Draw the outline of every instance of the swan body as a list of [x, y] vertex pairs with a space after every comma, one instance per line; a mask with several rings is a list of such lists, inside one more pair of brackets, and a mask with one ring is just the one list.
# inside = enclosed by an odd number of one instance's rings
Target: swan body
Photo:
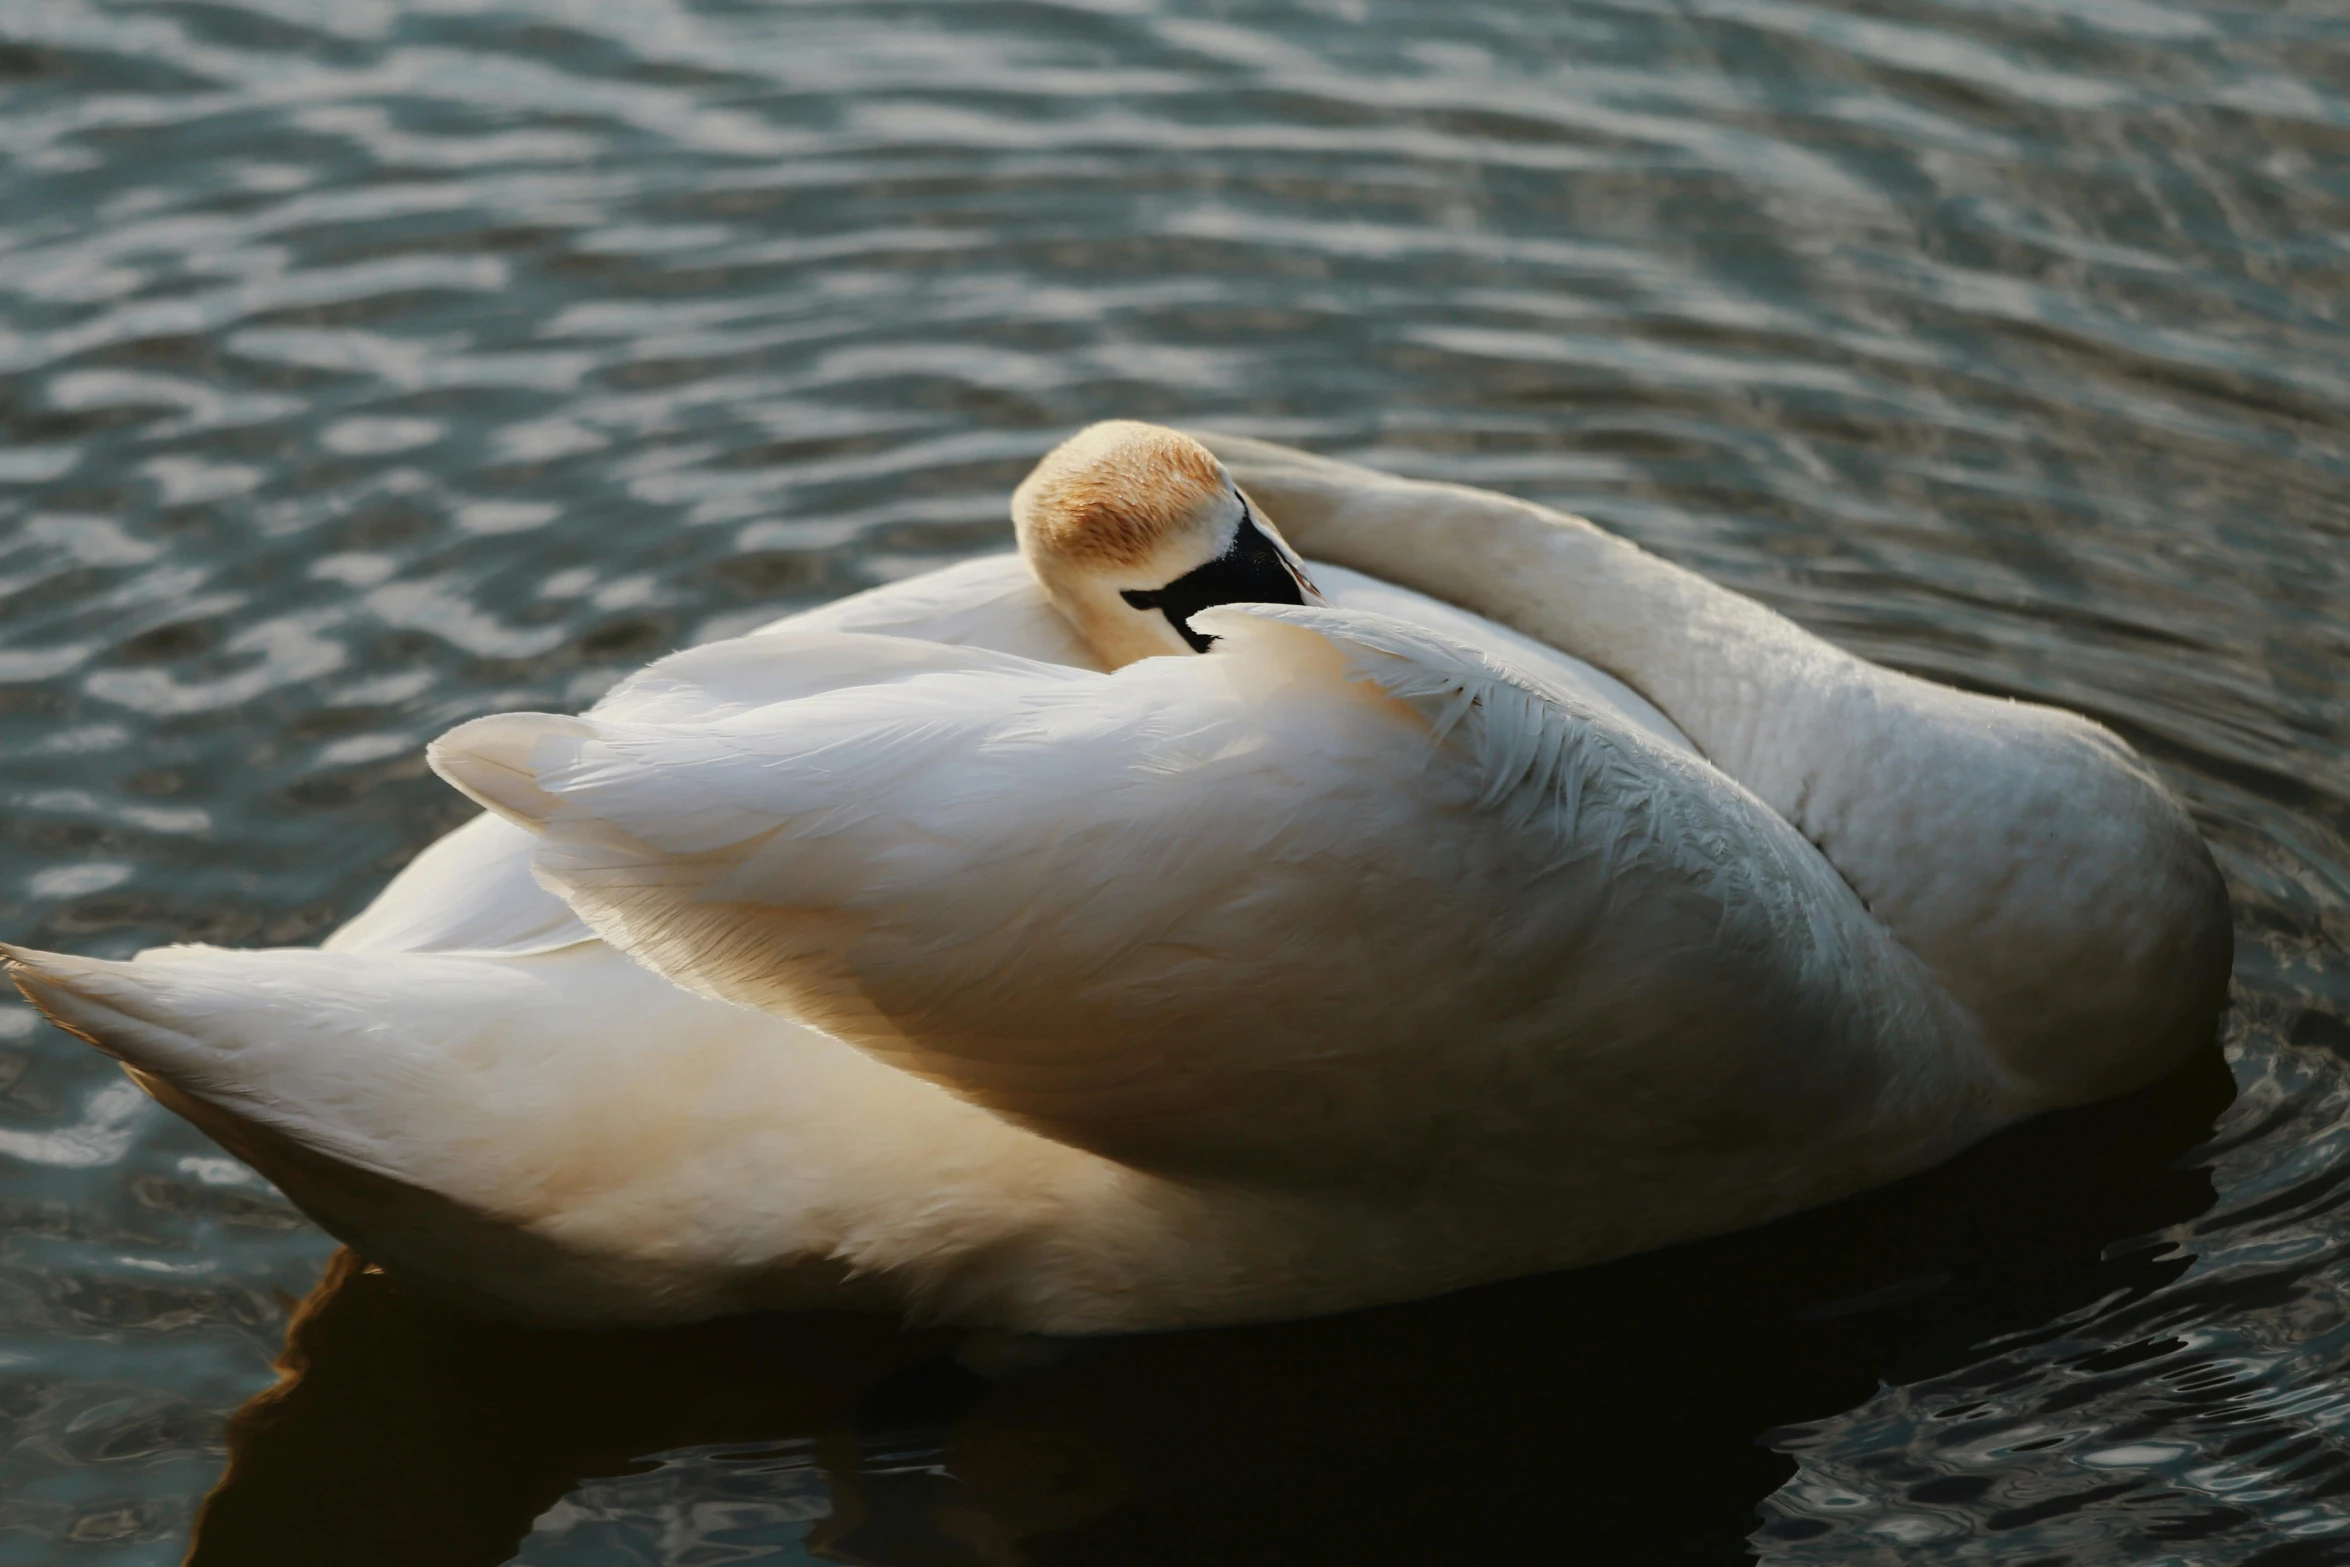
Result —
[[1486, 492], [1404, 481], [1255, 442], [1109, 425], [1048, 457], [1015, 503], [1023, 550], [884, 587], [652, 665], [581, 716], [497, 715], [437, 742], [433, 765], [490, 812], [431, 847], [320, 950], [155, 949], [128, 963], [13, 952], [23, 990], [378, 1263], [472, 1307], [537, 1321], [661, 1323], [747, 1309], [846, 1306], [1050, 1334], [1166, 1328], [1332, 1311], [1582, 1262], [1758, 1221], [1919, 1169], [2014, 1119], [2151, 1081], [2211, 1033], [2228, 975], [2226, 899], [2187, 819], [2120, 740], [2073, 715], [1954, 692], [1871, 666], [1582, 522]]

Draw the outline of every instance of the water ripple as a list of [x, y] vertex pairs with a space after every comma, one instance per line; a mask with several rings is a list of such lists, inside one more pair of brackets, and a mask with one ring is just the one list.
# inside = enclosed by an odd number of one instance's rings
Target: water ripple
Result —
[[[0, 862], [18, 939], [115, 954], [160, 941], [307, 942], [463, 811], [420, 765], [425, 738], [484, 710], [581, 704], [650, 655], [1005, 542], [1008, 487], [1070, 425], [1111, 412], [1237, 427], [1581, 509], [1877, 658], [1975, 688], [2070, 704], [2121, 728], [2193, 806], [2231, 880], [2241, 939], [2228, 1047], [2241, 1093], [2211, 1142], [2204, 1200], [2130, 1219], [2011, 1279], [1985, 1348], [1867, 1362], [1884, 1391], [1753, 1377], [1734, 1445], [1773, 1427], [1777, 1469], [1700, 1487], [1698, 1460], [1656, 1466], [1636, 1560], [1715, 1527], [1783, 1560], [2313, 1561], [2346, 1552], [2344, 1124], [2350, 1124], [2350, 550], [2350, 72], [2326, 8], [2131, 0], [1593, 0], [1568, 7], [1388, 0], [1041, 0], [391, 4], [384, 0], [43, 0], [0, 9]], [[218, 1416], [249, 1391], [326, 1242], [174, 1119], [142, 1113], [104, 1063], [7, 1009], [0, 1039], [0, 1563], [71, 1542], [93, 1562], [170, 1560], [221, 1455]], [[649, 1559], [664, 1518], [723, 1535], [732, 1470], [684, 1437], [653, 1474], [538, 1498], [532, 1560]], [[1797, 1302], [1851, 1341], [1965, 1291], [1965, 1270], [1930, 1256]], [[1219, 1552], [1293, 1514], [1339, 1558], [1373, 1505], [1317, 1490], [1335, 1457], [1284, 1456], [1300, 1497], [1216, 1536]], [[1430, 1495], [1500, 1531], [1545, 1483], [1498, 1492], [1432, 1457]], [[1537, 1394], [1601, 1351], [1573, 1344], [1512, 1373]], [[797, 1480], [759, 1540], [794, 1549], [806, 1511]], [[1115, 1493], [1179, 1537], [1150, 1474]], [[1164, 1483], [1211, 1520], [1229, 1480]], [[1237, 1423], [1207, 1445], [1253, 1452]]]

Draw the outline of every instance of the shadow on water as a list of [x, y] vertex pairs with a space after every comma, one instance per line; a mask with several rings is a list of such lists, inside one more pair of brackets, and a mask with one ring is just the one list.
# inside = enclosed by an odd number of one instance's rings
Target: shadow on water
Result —
[[1571, 1540], [1594, 1560], [1738, 1560], [1761, 1500], [1793, 1469], [1761, 1440], [1772, 1426], [1849, 1407], [1876, 1388], [1965, 1360], [1964, 1350], [2113, 1295], [2163, 1285], [2186, 1264], [2161, 1244], [2107, 1245], [2186, 1221], [2210, 1206], [2212, 1183], [2188, 1158], [2234, 1090], [2216, 1050], [2142, 1093], [2014, 1128], [1939, 1170], [1766, 1228], [1605, 1266], [1321, 1321], [1083, 1343], [1041, 1366], [991, 1381], [962, 1368], [959, 1334], [844, 1316], [738, 1319], [686, 1330], [601, 1334], [524, 1331], [449, 1316], [344, 1252], [291, 1323], [279, 1384], [250, 1401], [232, 1423], [230, 1466], [203, 1509], [190, 1562], [196, 1567], [309, 1562], [326, 1540], [343, 1567], [485, 1567], [510, 1560], [567, 1494], [685, 1462], [700, 1466], [690, 1486], [646, 1489], [665, 1560], [705, 1530], [741, 1532], [760, 1495], [799, 1489], [793, 1549], [710, 1554], [709, 1560], [824, 1560], [906, 1567], [958, 1564], [1530, 1560]]

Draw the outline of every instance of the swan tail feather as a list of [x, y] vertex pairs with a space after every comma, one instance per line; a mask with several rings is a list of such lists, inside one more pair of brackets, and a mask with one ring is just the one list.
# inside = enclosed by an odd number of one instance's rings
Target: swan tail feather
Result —
[[[371, 1075], [371, 1066], [396, 1074], [396, 1050], [376, 1064], [351, 1051], [331, 1063], [301, 1046], [315, 1030], [334, 1027], [331, 1005], [273, 959], [319, 959], [340, 968], [334, 956], [309, 952], [239, 952], [188, 946], [152, 950], [135, 961], [102, 960], [19, 947], [0, 948], [17, 989], [52, 1023], [122, 1063], [143, 1086], [156, 1079], [231, 1116], [267, 1127], [325, 1158], [398, 1177], [398, 1162], [387, 1157], [387, 1130], [335, 1109], [352, 1101], [349, 1086]], [[308, 1076], [333, 1078], [340, 1095], [287, 1075], [289, 1058], [302, 1058]]]
[[0, 946], [10, 978], [26, 1000], [52, 1024], [133, 1068], [165, 1073], [201, 1060], [206, 1052], [200, 1042], [173, 1024], [170, 1003], [133, 963], [94, 959], [13, 946]]
[[761, 1181], [754, 1268], [737, 1255], [744, 1214], [724, 1207], [726, 1161], [702, 1162], [700, 1148], [766, 1150], [756, 1138], [826, 1080], [802, 1060], [825, 1043], [774, 1021], [697, 1001], [591, 943], [527, 958], [174, 947], [121, 963], [18, 948], [0, 949], [19, 988], [50, 1020], [120, 1061], [145, 1091], [258, 1171], [322, 1226], [415, 1285], [470, 1309], [546, 1322], [678, 1321], [808, 1296], [820, 1304], [841, 1292], [819, 1243], [777, 1191], [806, 1174], [791, 1156], [800, 1139], [779, 1137]]

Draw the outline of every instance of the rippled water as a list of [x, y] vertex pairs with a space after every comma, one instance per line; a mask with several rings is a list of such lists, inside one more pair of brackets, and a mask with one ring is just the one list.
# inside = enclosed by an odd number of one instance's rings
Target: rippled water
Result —
[[2237, 995], [2218, 1058], [2137, 1099], [2032, 1125], [1923, 1180], [1757, 1233], [1607, 1268], [1323, 1322], [1110, 1344], [991, 1389], [939, 1358], [952, 1341], [851, 1321], [753, 1322], [664, 1335], [537, 1336], [441, 1319], [345, 1259], [276, 1194], [21, 1008], [0, 1013], [0, 1562], [173, 1562], [203, 1513], [197, 1561], [480, 1564], [1647, 1561], [2350, 1562], [2350, 499], [2350, 33], [2338, 5], [1966, 0], [672, 3], [661, 0], [0, 0], [0, 907], [8, 938], [114, 956], [165, 940], [303, 943], [344, 917], [463, 809], [420, 765], [426, 737], [485, 710], [579, 704], [651, 654], [1006, 542], [1006, 491], [1059, 433], [1109, 413], [1214, 423], [1576, 508], [1889, 664], [2092, 712], [2154, 757], [2212, 838], [2238, 906]]

